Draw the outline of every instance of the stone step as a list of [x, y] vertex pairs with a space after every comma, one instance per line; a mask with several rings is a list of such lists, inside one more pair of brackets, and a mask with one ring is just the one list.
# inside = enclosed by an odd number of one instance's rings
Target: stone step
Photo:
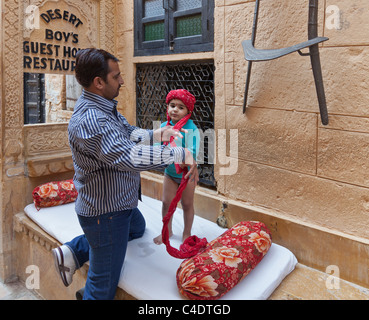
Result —
[[290, 275], [289, 274], [269, 298], [271, 300], [369, 300], [369, 289], [362, 287], [350, 282], [334, 277], [331, 275], [298, 263], [295, 269]]

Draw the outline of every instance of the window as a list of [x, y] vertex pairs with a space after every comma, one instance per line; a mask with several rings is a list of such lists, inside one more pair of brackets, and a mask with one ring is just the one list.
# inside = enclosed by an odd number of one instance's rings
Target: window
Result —
[[24, 73], [24, 123], [26, 124], [45, 123], [45, 89], [44, 91], [45, 78], [44, 74]]
[[[181, 88], [186, 89], [196, 96], [195, 110], [191, 118], [195, 123], [197, 127], [205, 133], [214, 128], [214, 65], [213, 61], [196, 61], [184, 63], [165, 63], [141, 64], [137, 65], [136, 78], [136, 89], [137, 113], [136, 123], [138, 127], [152, 129], [154, 121], [164, 122], [167, 120], [165, 99], [167, 94], [170, 90]], [[203, 145], [200, 145], [200, 153], [199, 157], [204, 160], [199, 164], [199, 175], [201, 184], [210, 187], [216, 187], [214, 175], [214, 166], [209, 156], [209, 137], [204, 135]]]
[[213, 51], [214, 25], [213, 20], [214, 4], [214, 0], [135, 0], [135, 56], [166, 54]]
[[73, 113], [75, 104], [82, 92], [82, 88], [78, 83], [74, 75], [52, 74], [30, 73], [24, 73], [24, 124], [53, 123], [68, 122]]

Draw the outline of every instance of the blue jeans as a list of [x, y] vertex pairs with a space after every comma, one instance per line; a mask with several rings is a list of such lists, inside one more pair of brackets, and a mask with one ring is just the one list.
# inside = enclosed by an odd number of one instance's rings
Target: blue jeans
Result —
[[122, 211], [104, 214], [96, 217], [88, 217], [78, 216], [84, 234], [75, 238], [71, 241], [65, 244], [72, 250], [78, 267], [80, 267], [89, 260], [89, 269], [83, 297], [84, 300], [110, 300], [114, 299], [115, 294], [124, 260], [128, 241], [141, 237], [144, 233], [146, 224], [144, 218], [138, 208]]

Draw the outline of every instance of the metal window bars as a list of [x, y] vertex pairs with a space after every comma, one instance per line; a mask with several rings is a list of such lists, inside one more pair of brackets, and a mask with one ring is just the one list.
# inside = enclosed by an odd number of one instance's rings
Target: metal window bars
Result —
[[[214, 129], [214, 108], [215, 104], [214, 91], [214, 65], [213, 61], [194, 61], [192, 62], [160, 63], [144, 64], [137, 65], [136, 74], [136, 99], [137, 103], [136, 112], [137, 126], [149, 129], [153, 129], [153, 121], [157, 121], [162, 122], [166, 121], [166, 110], [165, 99], [167, 94], [170, 90], [183, 88], [191, 92], [196, 98], [195, 110], [191, 118], [200, 129], [205, 133], [209, 129]], [[199, 166], [200, 183], [209, 187], [215, 187], [216, 183], [214, 175], [214, 164], [209, 162], [208, 152], [210, 140], [205, 138], [200, 148], [200, 156], [204, 161]]]

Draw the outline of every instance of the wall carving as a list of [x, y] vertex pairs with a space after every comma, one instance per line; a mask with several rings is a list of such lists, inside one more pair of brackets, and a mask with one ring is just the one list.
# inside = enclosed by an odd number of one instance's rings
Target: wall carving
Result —
[[68, 142], [67, 123], [61, 124], [51, 124], [33, 125], [25, 126], [24, 130], [25, 136], [25, 151], [27, 156], [30, 157], [40, 156], [46, 154], [49, 156], [54, 153], [66, 153], [70, 152], [70, 150]]
[[3, 56], [4, 60], [4, 68], [3, 72], [4, 82], [4, 98], [5, 110], [4, 114], [5, 118], [5, 129], [6, 131], [12, 128], [20, 128], [23, 124], [23, 118], [21, 115], [23, 111], [23, 101], [21, 93], [14, 88], [23, 88], [22, 77], [22, 53], [21, 49], [22, 37], [22, 33], [20, 32], [22, 23], [20, 18], [23, 7], [20, 0], [8, 0], [4, 2], [3, 27], [4, 33], [4, 52]]
[[68, 142], [67, 123], [55, 124], [33, 125], [25, 126], [24, 131], [25, 141], [26, 167], [26, 174], [30, 177], [37, 177], [52, 174], [65, 172], [73, 170], [73, 164], [69, 144]]
[[8, 128], [5, 132], [5, 144], [4, 142], [5, 148], [5, 164], [9, 164], [9, 161], [13, 162], [17, 162], [17, 160], [21, 157], [23, 148], [22, 136], [22, 129], [20, 128]]

